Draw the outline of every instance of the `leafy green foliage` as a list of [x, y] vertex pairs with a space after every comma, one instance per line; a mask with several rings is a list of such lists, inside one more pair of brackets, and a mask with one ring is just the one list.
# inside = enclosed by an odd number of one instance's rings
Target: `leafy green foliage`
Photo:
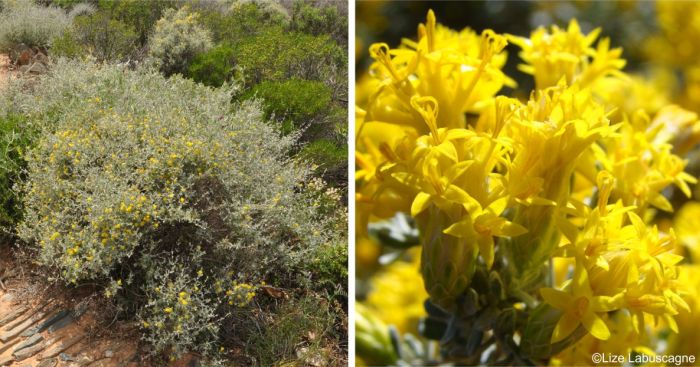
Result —
[[178, 1], [166, 0], [99, 0], [98, 4], [100, 9], [102, 9], [109, 14], [111, 18], [119, 21], [135, 31], [137, 35], [138, 44], [141, 46], [145, 45], [150, 34], [152, 33], [157, 20], [161, 18], [165, 10], [173, 8], [178, 6]]
[[340, 47], [328, 36], [314, 36], [296, 32], [286, 32], [283, 28], [272, 27], [266, 29], [256, 36], [241, 40], [235, 47], [237, 64], [243, 68], [245, 74], [246, 85], [251, 86], [264, 81], [280, 81], [293, 78], [309, 80], [324, 80], [325, 75], [337, 67], [347, 67], [347, 56], [345, 50]]
[[296, 79], [290, 79], [283, 81], [265, 81], [255, 86], [243, 95], [244, 99], [255, 97], [263, 99], [264, 110], [268, 118], [274, 117], [282, 121], [286, 121], [293, 127], [298, 128], [310, 123], [316, 118], [323, 114], [331, 101], [331, 92], [322, 82]]
[[214, 7], [204, 7], [198, 11], [202, 14], [201, 23], [212, 32], [214, 41], [218, 43], [235, 44], [245, 39], [258, 34], [262, 31], [270, 27], [284, 27], [288, 23], [287, 14], [273, 8], [261, 6], [255, 2], [241, 2], [233, 4], [229, 9], [224, 10]]
[[70, 30], [64, 32], [60, 35], [53, 39], [52, 51], [52, 55], [58, 57], [77, 58], [85, 55], [87, 50], [77, 41], [74, 33]]
[[291, 13], [290, 28], [291, 30], [313, 35], [328, 35], [341, 45], [347, 45], [347, 29], [339, 25], [347, 24], [347, 15], [343, 15], [339, 10], [337, 5], [332, 2], [324, 6], [307, 1], [301, 0], [294, 1]]
[[17, 223], [22, 217], [21, 199], [15, 191], [14, 186], [20, 182], [24, 176], [23, 170], [26, 168], [26, 162], [24, 158], [24, 154], [31, 146], [36, 136], [34, 129], [29, 126], [25, 125], [26, 118], [16, 115], [9, 115], [7, 116], [0, 116], [0, 226], [8, 227]]
[[[72, 38], [83, 47], [86, 53], [90, 54], [100, 61], [113, 60], [124, 60], [135, 57], [138, 52], [138, 35], [134, 28], [129, 25], [111, 17], [105, 11], [100, 11], [90, 15], [83, 15], [75, 17], [72, 32]], [[61, 46], [67, 47], [67, 50], [71, 50], [69, 40], [64, 37], [59, 42]]]
[[346, 291], [343, 285], [347, 283], [348, 279], [348, 251], [346, 246], [335, 244], [328, 244], [317, 247], [311, 257], [310, 263], [311, 268], [306, 270], [313, 270], [314, 278], [314, 289], [324, 290], [332, 294], [339, 291], [342, 292]]
[[233, 62], [234, 52], [232, 48], [222, 45], [212, 49], [195, 57], [188, 69], [188, 76], [194, 80], [209, 86], [218, 87], [229, 81], [234, 74], [235, 69]]
[[339, 167], [343, 167], [347, 162], [347, 146], [339, 146], [335, 143], [326, 139], [319, 139], [311, 142], [304, 147], [299, 154], [303, 157], [319, 165], [323, 169], [328, 170], [332, 170]]

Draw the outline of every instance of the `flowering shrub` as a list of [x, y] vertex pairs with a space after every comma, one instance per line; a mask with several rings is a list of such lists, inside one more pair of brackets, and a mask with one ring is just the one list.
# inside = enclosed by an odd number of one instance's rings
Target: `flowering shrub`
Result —
[[35, 147], [28, 153], [28, 177], [22, 186], [26, 213], [18, 231], [22, 239], [35, 247], [38, 261], [53, 271], [58, 278], [72, 285], [91, 280], [105, 285], [105, 295], [130, 310], [142, 321], [145, 337], [157, 349], [178, 354], [187, 351], [214, 353], [221, 323], [236, 307], [244, 307], [256, 293], [256, 287], [269, 277], [282, 286], [304, 281], [308, 276], [309, 255], [317, 253], [318, 248], [342, 243], [343, 213], [324, 185], [308, 182], [311, 172], [306, 162], [289, 159], [288, 149], [295, 143], [292, 137], [282, 137], [263, 117], [258, 104], [250, 102], [230, 104], [236, 85], [214, 90], [176, 76], [166, 79], [152, 69], [129, 71], [126, 67], [62, 61], [51, 67], [52, 73], [39, 81], [31, 94], [17, 99], [16, 110], [31, 117], [31, 125], [43, 128]]
[[167, 9], [163, 12], [163, 16], [156, 24], [154, 32], [149, 41], [149, 56], [152, 57], [157, 67], [167, 75], [178, 73], [184, 74], [191, 61], [199, 54], [208, 51], [212, 46], [211, 34], [198, 24], [199, 13], [190, 12], [188, 7], [183, 7], [178, 10], [172, 9]]
[[[687, 296], [688, 288], [678, 280], [687, 271], [675, 231], [660, 221], [662, 212], [673, 212], [672, 198], [689, 197], [696, 178], [686, 172], [688, 148], [697, 144], [697, 116], [674, 105], [655, 111], [616, 105], [606, 90], [612, 81], [623, 84], [639, 83], [625, 75], [621, 49], [611, 49], [609, 39], [598, 40], [599, 29], [585, 35], [573, 19], [567, 28], [538, 28], [528, 37], [504, 36], [487, 29], [479, 35], [468, 29], [456, 32], [438, 24], [432, 10], [418, 29], [418, 41], [405, 40], [397, 50], [381, 42], [369, 47], [373, 60], [368, 77], [358, 87], [357, 187], [358, 237], [366, 236], [366, 224], [388, 219], [398, 212], [410, 213], [420, 234], [420, 270], [429, 298], [423, 336], [441, 340], [442, 355], [452, 363], [473, 364], [483, 361], [485, 349], [495, 350], [487, 357], [495, 363], [531, 364], [552, 363], [570, 365], [590, 363], [590, 355], [581, 356], [580, 350], [648, 353], [648, 336], [659, 331], [647, 327], [653, 318], [663, 332], [678, 333], [678, 315], [691, 312]], [[506, 59], [503, 50], [509, 41], [521, 48], [521, 70], [534, 76], [536, 87], [524, 101], [499, 95], [502, 86], [515, 86], [502, 69]], [[357, 341], [377, 340], [362, 334]]]
[[60, 8], [40, 6], [27, 1], [21, 1], [16, 3], [8, 3], [5, 8], [0, 11], [0, 52], [9, 53], [12, 59], [19, 57], [20, 47], [37, 47], [47, 50], [51, 45], [52, 39], [60, 35], [70, 24], [70, 17]]

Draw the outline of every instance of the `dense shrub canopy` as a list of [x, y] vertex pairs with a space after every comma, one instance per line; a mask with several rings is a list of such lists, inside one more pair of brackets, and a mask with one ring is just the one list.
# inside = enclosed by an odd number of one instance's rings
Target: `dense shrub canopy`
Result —
[[327, 36], [314, 36], [297, 32], [288, 32], [280, 28], [272, 27], [266, 29], [258, 35], [241, 40], [236, 46], [236, 62], [245, 70], [246, 84], [253, 85], [263, 81], [278, 81], [293, 78], [312, 80], [323, 80], [327, 73], [334, 72], [333, 68], [345, 68], [347, 63], [347, 56], [345, 50], [340, 47]]
[[199, 54], [208, 51], [212, 46], [212, 42], [210, 32], [198, 23], [199, 14], [191, 11], [187, 6], [178, 10], [170, 9], [165, 10], [161, 19], [156, 23], [154, 32], [149, 41], [149, 54], [161, 71], [167, 75], [178, 73], [184, 74], [192, 60]]
[[203, 84], [216, 87], [220, 86], [227, 81], [233, 76], [235, 70], [234, 63], [234, 50], [230, 47], [222, 45], [210, 50], [195, 57], [188, 69], [188, 76], [194, 80]]
[[288, 150], [294, 142], [293, 137], [283, 137], [266, 121], [256, 102], [230, 103], [234, 86], [214, 90], [177, 76], [167, 79], [150, 69], [130, 71], [124, 67], [60, 61], [35, 89], [35, 95], [15, 98], [14, 109], [32, 117], [32, 124], [44, 129], [36, 146], [29, 154], [28, 178], [24, 187], [26, 214], [18, 233], [27, 242], [35, 245], [40, 263], [59, 271], [58, 276], [70, 284], [92, 279], [107, 285], [106, 296], [129, 297], [129, 303], [143, 323], [147, 339], [159, 349], [174, 347], [177, 353], [193, 348], [206, 353], [215, 344], [219, 320], [227, 315], [226, 308], [244, 305], [255, 292], [256, 285], [274, 271], [277, 282], [296, 282], [296, 277], [304, 278], [310, 257], [323, 247], [342, 243], [343, 213], [337, 210], [337, 195], [327, 191], [319, 180], [309, 180], [308, 164], [288, 158]]
[[331, 91], [321, 82], [296, 79], [290, 79], [281, 82], [269, 81], [262, 82], [245, 93], [244, 98], [255, 96], [263, 100], [264, 110], [268, 117], [276, 117], [286, 121], [291, 125], [295, 122], [303, 123], [307, 124], [312, 122], [314, 118], [319, 117], [327, 112], [327, 107], [331, 101]]
[[46, 7], [35, 5], [29, 2], [21, 1], [16, 4], [11, 5], [8, 3], [4, 9], [0, 9], [0, 52], [7, 52], [12, 53], [17, 51], [20, 46], [27, 47], [37, 47], [45, 49], [49, 47], [53, 38], [61, 34], [70, 24], [70, 19], [66, 13], [61, 9], [53, 7]]

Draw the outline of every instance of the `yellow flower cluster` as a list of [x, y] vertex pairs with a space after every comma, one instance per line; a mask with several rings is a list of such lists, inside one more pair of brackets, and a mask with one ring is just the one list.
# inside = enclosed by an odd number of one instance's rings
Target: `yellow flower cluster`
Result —
[[[677, 314], [691, 312], [678, 277], [681, 257], [673, 229], [661, 230], [654, 222], [657, 211], [674, 211], [668, 193], [675, 188], [688, 197], [697, 180], [685, 171], [687, 161], [683, 156], [696, 141], [697, 116], [677, 106], [663, 106], [666, 97], [655, 98], [654, 105], [616, 105], [619, 100], [606, 90], [612, 85], [653, 94], [642, 82], [623, 73], [622, 49], [611, 49], [609, 39], [597, 40], [600, 29], [584, 35], [574, 19], [567, 28], [538, 28], [529, 37], [503, 36], [486, 29], [480, 36], [467, 29], [458, 33], [438, 25], [432, 10], [418, 29], [417, 41], [405, 41], [395, 50], [380, 42], [369, 47], [375, 61], [358, 86], [356, 129], [358, 239], [364, 241], [366, 224], [403, 212], [411, 214], [421, 234], [421, 273], [431, 301], [451, 312], [470, 285], [475, 268], [499, 269], [511, 295], [521, 295], [523, 304], [535, 308], [538, 302], [557, 310], [552, 331], [545, 343], [608, 340], [615, 334], [627, 348], [642, 348], [649, 320], [660, 320], [673, 331], [678, 332]], [[506, 60], [503, 50], [509, 40], [521, 48], [521, 70], [534, 76], [536, 88], [525, 101], [498, 95], [501, 87], [515, 85], [501, 70]], [[548, 266], [554, 258], [566, 259], [567, 269], [556, 281]], [[570, 337], [582, 326], [589, 333], [584, 339]]]
[[255, 296], [258, 286], [252, 284], [240, 282], [234, 280], [230, 282], [230, 286], [224, 291], [221, 284], [217, 284], [217, 293], [224, 293], [224, 297], [229, 305], [234, 305], [240, 307], [248, 305], [252, 300]]

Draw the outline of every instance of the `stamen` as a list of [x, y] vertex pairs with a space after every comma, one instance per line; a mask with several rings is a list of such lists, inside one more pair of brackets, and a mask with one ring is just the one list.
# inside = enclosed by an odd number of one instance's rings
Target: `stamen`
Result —
[[429, 96], [423, 97], [413, 96], [410, 102], [412, 107], [422, 116], [426, 124], [429, 128], [436, 144], [440, 144], [440, 139], [438, 133], [437, 121], [438, 107], [438, 103], [436, 99]]

